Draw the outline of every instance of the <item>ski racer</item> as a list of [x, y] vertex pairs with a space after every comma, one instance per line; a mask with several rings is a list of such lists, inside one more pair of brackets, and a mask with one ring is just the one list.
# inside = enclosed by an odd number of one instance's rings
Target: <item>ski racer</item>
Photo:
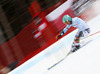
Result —
[[62, 19], [63, 23], [67, 25], [66, 26], [57, 36], [57, 40], [63, 35], [65, 34], [63, 33], [66, 33], [68, 29], [72, 26], [78, 29], [78, 31], [75, 36], [74, 40], [71, 47], [71, 52], [75, 52], [76, 50], [80, 48], [80, 39], [85, 37], [89, 35], [90, 31], [90, 28], [86, 22], [81, 19], [77, 17], [72, 18], [68, 15], [64, 15]]

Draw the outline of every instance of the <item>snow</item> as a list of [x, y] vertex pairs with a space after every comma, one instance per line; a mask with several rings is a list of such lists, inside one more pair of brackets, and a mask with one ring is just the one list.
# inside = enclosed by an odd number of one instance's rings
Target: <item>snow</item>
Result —
[[[64, 60], [54, 67], [52, 69], [48, 70], [48, 68], [63, 58], [70, 50], [70, 48], [74, 38], [75, 33], [76, 35], [77, 29], [71, 33], [59, 40], [55, 43], [51, 45], [51, 46], [47, 48], [43, 51], [38, 54], [34, 57], [30, 59], [20, 66], [7, 74], [100, 74], [100, 58], [99, 60], [100, 54], [100, 45], [99, 47], [100, 41], [100, 20], [99, 22], [100, 18], [100, 15], [98, 15], [98, 16], [89, 21], [88, 22], [89, 25], [91, 29], [91, 34], [95, 34], [85, 39], [92, 39], [92, 41], [83, 47], [79, 50], [65, 58]], [[54, 13], [56, 14], [57, 13], [53, 12], [47, 16], [49, 17], [53, 20], [59, 16], [60, 15], [56, 15], [55, 17], [50, 16]], [[59, 8], [58, 10], [60, 10]]]
[[100, 74], [100, 69], [99, 71], [100, 67], [100, 58], [99, 60], [100, 54], [100, 45], [99, 47], [100, 39], [100, 33], [98, 36], [98, 38], [97, 38], [92, 42], [88, 44], [87, 45], [76, 52], [70, 55], [63, 61], [58, 65], [49, 71], [48, 72], [47, 74]]

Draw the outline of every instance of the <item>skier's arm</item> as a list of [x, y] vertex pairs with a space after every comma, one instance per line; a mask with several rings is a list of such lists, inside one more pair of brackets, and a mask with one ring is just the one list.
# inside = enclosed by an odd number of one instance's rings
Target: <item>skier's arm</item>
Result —
[[62, 35], [64, 35], [65, 32], [66, 34], [67, 30], [72, 26], [68, 25], [60, 32], [60, 33], [57, 37], [56, 39], [58, 40]]

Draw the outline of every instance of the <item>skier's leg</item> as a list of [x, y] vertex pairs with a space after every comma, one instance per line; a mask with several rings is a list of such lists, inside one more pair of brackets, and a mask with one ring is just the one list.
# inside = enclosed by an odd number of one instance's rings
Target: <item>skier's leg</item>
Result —
[[74, 40], [73, 44], [72, 45], [71, 51], [74, 52], [78, 49], [80, 48], [79, 38], [77, 36]]
[[90, 33], [90, 28], [87, 28], [87, 30], [86, 28], [84, 32], [83, 30], [84, 37], [88, 36]]
[[78, 31], [76, 35], [75, 36], [74, 42], [73, 42], [72, 46], [71, 51], [74, 52], [78, 49], [80, 48], [80, 39], [85, 37], [89, 35], [90, 31], [90, 28], [87, 29], [83, 30], [85, 31]]
[[75, 38], [71, 48], [71, 51], [74, 52], [78, 49], [80, 48], [80, 39], [83, 34], [83, 32], [82, 31], [78, 31], [76, 35], [75, 34]]

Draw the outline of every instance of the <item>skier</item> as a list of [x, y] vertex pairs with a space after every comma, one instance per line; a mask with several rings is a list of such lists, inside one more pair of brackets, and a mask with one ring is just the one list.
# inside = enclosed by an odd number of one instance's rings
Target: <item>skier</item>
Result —
[[65, 25], [66, 23], [66, 27], [60, 32], [61, 33], [57, 35], [57, 40], [63, 35], [65, 34], [63, 33], [66, 33], [68, 29], [72, 26], [78, 29], [78, 31], [75, 36], [73, 43], [72, 42], [71, 52], [75, 52], [76, 50], [80, 48], [80, 40], [83, 36], [84, 37], [88, 36], [90, 32], [90, 28], [87, 23], [84, 23], [86, 22], [81, 19], [77, 17], [73, 18], [72, 18], [68, 15], [64, 15], [66, 16], [63, 16], [62, 20]]

